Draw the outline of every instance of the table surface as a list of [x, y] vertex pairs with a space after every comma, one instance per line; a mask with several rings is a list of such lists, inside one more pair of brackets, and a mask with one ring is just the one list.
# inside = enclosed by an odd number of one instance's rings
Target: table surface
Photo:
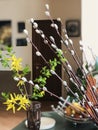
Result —
[[[42, 116], [46, 117], [50, 117], [56, 120], [56, 123], [54, 127], [50, 129], [47, 130], [78, 130], [76, 129], [81, 130], [98, 130], [98, 128], [97, 128], [91, 123], [80, 124], [74, 125], [75, 124], [71, 122], [66, 120], [66, 119], [60, 116], [56, 113], [52, 111], [48, 112], [42, 112]], [[28, 130], [28, 127], [27, 129], [24, 122], [26, 121], [24, 121], [19, 124], [19, 125], [12, 129], [13, 130]]]

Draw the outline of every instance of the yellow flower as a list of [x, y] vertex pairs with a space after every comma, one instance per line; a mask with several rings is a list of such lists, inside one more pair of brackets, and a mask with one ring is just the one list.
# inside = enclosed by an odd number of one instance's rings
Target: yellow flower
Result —
[[[22, 109], [26, 110], [26, 107], [30, 105], [30, 101], [27, 99], [26, 95], [21, 95], [21, 94], [18, 94], [16, 95], [15, 93], [14, 94], [10, 94], [10, 96], [9, 99], [6, 100], [6, 102], [3, 103], [7, 105], [7, 109], [5, 109], [8, 111], [9, 110], [12, 109], [14, 114], [16, 109], [17, 108], [17, 111], [21, 110]], [[18, 108], [17, 108], [18, 107]]]
[[19, 86], [25, 85], [25, 82], [23, 80], [19, 80], [18, 84], [16, 85]]
[[46, 95], [45, 94], [45, 91], [41, 91], [40, 94], [42, 96]]
[[22, 70], [22, 64], [21, 66], [22, 62], [21, 64], [22, 59], [20, 58], [16, 58], [16, 56], [14, 55], [8, 60], [11, 60], [12, 61], [11, 66], [11, 70], [13, 70], [17, 71], [17, 72]]
[[14, 114], [15, 112], [15, 105], [13, 103], [9, 103], [9, 105], [8, 105], [6, 110], [8, 111], [8, 110], [12, 109]]
[[17, 76], [19, 80], [18, 81], [17, 86], [25, 86], [25, 81], [24, 81], [21, 79], [22, 75], [18, 73], [17, 72], [18, 75]]
[[13, 110], [13, 113], [15, 113], [15, 109], [16, 99], [15, 100], [14, 96], [16, 97], [15, 93], [13, 97], [12, 93], [11, 95], [10, 93], [10, 99], [7, 99], [7, 101], [3, 103], [7, 105], [7, 110], [6, 108], [7, 111], [11, 109]]
[[30, 101], [26, 98], [26, 95], [22, 96], [21, 94], [19, 97], [20, 101], [19, 99], [19, 106], [17, 110], [19, 111], [19, 110], [23, 108], [25, 110], [26, 110], [26, 106], [29, 106], [30, 105]]

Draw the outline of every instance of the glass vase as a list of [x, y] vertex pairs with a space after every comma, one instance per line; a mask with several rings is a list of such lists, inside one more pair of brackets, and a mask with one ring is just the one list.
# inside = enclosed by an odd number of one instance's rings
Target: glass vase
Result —
[[27, 110], [27, 119], [28, 129], [31, 130], [40, 130], [40, 125], [41, 111], [41, 103], [37, 101], [32, 101], [29, 108]]

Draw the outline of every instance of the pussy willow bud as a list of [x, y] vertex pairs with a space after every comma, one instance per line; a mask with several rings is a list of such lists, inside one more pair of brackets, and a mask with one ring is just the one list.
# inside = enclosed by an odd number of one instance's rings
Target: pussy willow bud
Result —
[[32, 17], [30, 20], [31, 23], [34, 23], [34, 19]]
[[47, 44], [48, 42], [48, 40], [44, 39], [44, 43]]
[[83, 45], [83, 43], [80, 39], [79, 43], [82, 47]]
[[84, 91], [84, 87], [82, 86], [80, 87], [82, 91]]
[[37, 29], [35, 30], [37, 34], [40, 34], [40, 30]]
[[28, 31], [25, 29], [22, 31], [27, 35], [28, 35]]
[[40, 88], [38, 84], [34, 84], [36, 85], [34, 87], [39, 90]]
[[20, 78], [25, 82], [27, 82], [27, 79], [24, 77]]
[[80, 47], [81, 52], [83, 49], [83, 47]]
[[67, 86], [67, 82], [65, 81], [63, 81], [63, 85], [66, 86]]
[[53, 24], [52, 22], [51, 27], [54, 27], [54, 23]]
[[34, 84], [32, 80], [29, 80], [29, 82], [31, 85], [35, 85]]
[[45, 11], [46, 16], [50, 16], [50, 12], [49, 11]]
[[55, 49], [57, 49], [57, 46], [55, 44], [51, 44], [51, 46]]
[[28, 37], [26, 37], [26, 40], [29, 44], [30, 42], [30, 38]]
[[54, 70], [50, 70], [50, 71], [54, 76], [56, 74]]
[[61, 18], [57, 18], [57, 21], [61, 21]]
[[69, 45], [68, 40], [65, 40], [64, 42], [67, 47]]
[[56, 24], [54, 24], [55, 29], [58, 30], [58, 25]]
[[78, 93], [75, 93], [75, 96], [78, 97], [79, 97]]
[[70, 39], [69, 38], [69, 42], [72, 46], [73, 45], [73, 41]]
[[44, 40], [45, 36], [44, 33], [43, 35], [42, 33], [41, 36]]
[[47, 91], [47, 88], [45, 87], [43, 87], [43, 91]]
[[49, 10], [49, 5], [47, 4], [45, 4], [46, 9]]
[[68, 63], [68, 66], [69, 70], [72, 70], [72, 68]]
[[65, 33], [65, 38], [68, 39], [68, 35], [66, 34]]
[[41, 54], [38, 50], [36, 53], [37, 56], [41, 56]]
[[38, 28], [38, 25], [35, 21], [33, 24], [33, 28], [36, 28], [34, 29]]
[[55, 43], [55, 40], [53, 36], [50, 36], [50, 40], [54, 43]]
[[71, 50], [71, 54], [74, 55], [74, 50]]
[[15, 81], [19, 81], [19, 78], [15, 76], [14, 79]]
[[63, 40], [60, 40], [61, 44], [63, 44]]

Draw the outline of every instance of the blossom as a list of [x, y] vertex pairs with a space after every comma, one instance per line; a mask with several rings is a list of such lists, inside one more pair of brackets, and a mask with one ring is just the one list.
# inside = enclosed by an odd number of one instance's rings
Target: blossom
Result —
[[2, 104], [6, 104], [7, 106], [7, 110], [6, 108], [7, 111], [11, 109], [13, 110], [13, 113], [15, 113], [16, 109], [15, 111], [16, 107], [17, 106], [18, 106], [17, 111], [18, 111], [23, 108], [25, 111], [26, 109], [27, 104], [29, 106], [30, 105], [30, 101], [27, 99], [26, 95], [17, 94], [17, 96], [15, 93], [13, 94], [10, 93], [10, 94], [9, 98]]
[[18, 111], [23, 108], [25, 111], [27, 107], [26, 106], [26, 105], [30, 106], [30, 101], [27, 97], [26, 99], [26, 95], [22, 96], [23, 95], [18, 95], [19, 99], [19, 106], [17, 110]]
[[41, 91], [40, 94], [41, 96], [45, 95], [45, 91]]
[[23, 80], [19, 80], [18, 84], [16, 85], [19, 86], [25, 85], [25, 82]]
[[8, 60], [12, 61], [11, 66], [11, 70], [13, 70], [17, 72], [22, 70], [22, 64], [21, 66], [22, 62], [21, 64], [22, 59], [20, 58], [16, 58], [15, 54], [14, 56], [13, 54], [12, 57]]
[[7, 111], [11, 109], [13, 110], [13, 113], [15, 113], [15, 108], [16, 100], [15, 99], [16, 95], [14, 94], [15, 97], [14, 98], [12, 94], [10, 94], [10, 98], [8, 98], [6, 102], [2, 103], [7, 105], [7, 110], [6, 108]]
[[[17, 73], [17, 76], [19, 77], [14, 77], [14, 81], [15, 79], [18, 83], [17, 82], [17, 86], [22, 86], [23, 85], [24, 87], [26, 80], [25, 82], [26, 78], [24, 77], [21, 78], [21, 74]], [[24, 79], [25, 79], [25, 80], [24, 81]]]

